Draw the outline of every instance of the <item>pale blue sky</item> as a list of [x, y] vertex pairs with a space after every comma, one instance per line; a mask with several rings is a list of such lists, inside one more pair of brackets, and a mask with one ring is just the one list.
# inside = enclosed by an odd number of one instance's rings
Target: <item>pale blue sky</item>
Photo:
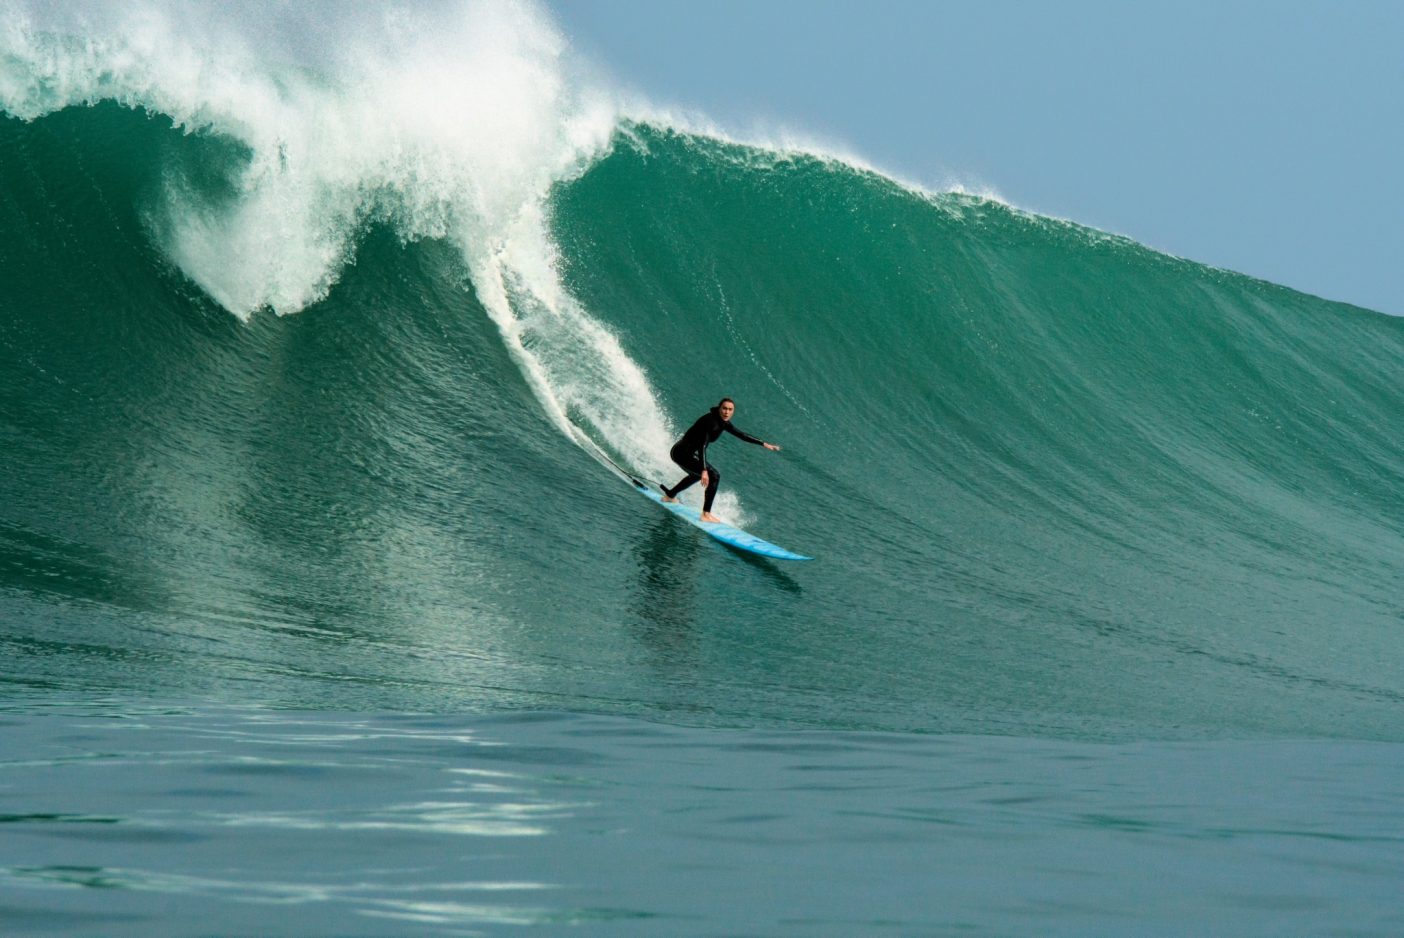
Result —
[[1158, 249], [1381, 311], [1404, 312], [1404, 3], [1184, 2], [1142, 8], [1129, 2], [914, 2], [599, 0], [553, 0], [551, 7], [573, 44], [624, 84], [660, 103], [696, 108], [726, 126], [745, 131], [758, 123], [799, 128], [847, 147], [901, 176], [932, 185], [954, 178], [992, 187], [1014, 204], [1131, 236]]

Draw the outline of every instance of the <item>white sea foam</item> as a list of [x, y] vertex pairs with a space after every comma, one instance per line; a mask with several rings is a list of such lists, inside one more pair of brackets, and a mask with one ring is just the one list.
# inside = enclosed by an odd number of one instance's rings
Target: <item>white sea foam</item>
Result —
[[643, 472], [669, 474], [665, 455], [673, 434], [642, 369], [627, 356], [614, 336], [562, 287], [544, 213], [551, 185], [580, 171], [607, 148], [618, 121], [617, 104], [605, 90], [573, 74], [564, 38], [541, 9], [529, 2], [449, 2], [380, 6], [326, 2], [299, 3], [79, 2], [61, 5], [0, 0], [0, 108], [22, 119], [107, 99], [165, 114], [183, 128], [236, 137], [250, 149], [232, 200], [209, 205], [174, 178], [154, 215], [153, 234], [173, 263], [229, 311], [245, 320], [262, 309], [291, 314], [326, 296], [350, 256], [358, 229], [370, 218], [387, 219], [404, 238], [445, 237], [460, 247], [475, 288], [546, 410], [568, 435], [585, 445], [601, 442]]
[[615, 120], [608, 101], [573, 88], [561, 76], [563, 40], [537, 10], [522, 4], [466, 4], [376, 8], [336, 5], [146, 3], [132, 6], [104, 4], [7, 9], [6, 56], [0, 102], [9, 112], [25, 117], [106, 98], [164, 113], [188, 129], [205, 129], [239, 138], [253, 151], [234, 205], [200, 208], [184, 200], [172, 205], [169, 250], [182, 269], [235, 314], [246, 317], [260, 307], [292, 313], [324, 295], [360, 222], [372, 211], [390, 215], [406, 237], [467, 235], [477, 250], [500, 238], [522, 208], [538, 202], [554, 180], [607, 143]]

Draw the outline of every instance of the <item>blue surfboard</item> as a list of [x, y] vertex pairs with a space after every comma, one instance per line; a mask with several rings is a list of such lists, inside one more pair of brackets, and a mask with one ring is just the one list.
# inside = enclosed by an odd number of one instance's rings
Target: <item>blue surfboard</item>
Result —
[[789, 551], [728, 524], [703, 522], [700, 517], [700, 509], [680, 502], [669, 503], [664, 501], [661, 492], [642, 486], [635, 485], [636, 490], [679, 517], [702, 530], [715, 539], [734, 548], [773, 559], [792, 560], [811, 560], [812, 558]]

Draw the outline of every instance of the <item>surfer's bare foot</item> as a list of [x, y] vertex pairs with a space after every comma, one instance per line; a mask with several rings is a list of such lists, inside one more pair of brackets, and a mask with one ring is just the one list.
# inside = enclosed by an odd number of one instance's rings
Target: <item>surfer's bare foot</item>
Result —
[[709, 512], [703, 512], [700, 516], [701, 521], [711, 523], [721, 523], [721, 519]]
[[664, 495], [661, 500], [666, 503], [676, 503], [678, 499]]

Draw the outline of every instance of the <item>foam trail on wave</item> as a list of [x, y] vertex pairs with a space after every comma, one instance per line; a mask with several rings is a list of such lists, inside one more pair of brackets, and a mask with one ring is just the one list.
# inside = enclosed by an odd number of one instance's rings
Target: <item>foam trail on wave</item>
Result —
[[615, 338], [563, 289], [543, 207], [553, 185], [579, 172], [608, 148], [619, 117], [610, 95], [573, 77], [564, 39], [544, 12], [529, 2], [437, 3], [375, 7], [327, 2], [298, 4], [80, 3], [58, 6], [0, 1], [0, 109], [27, 120], [65, 107], [109, 100], [167, 115], [183, 128], [235, 138], [248, 148], [248, 160], [232, 181], [233, 195], [212, 196], [181, 177], [170, 178], [161, 203], [148, 211], [154, 238], [167, 256], [221, 305], [245, 320], [262, 308], [289, 315], [326, 296], [351, 255], [358, 232], [369, 220], [391, 223], [404, 239], [449, 238], [460, 247], [474, 287], [549, 414], [572, 439], [603, 442], [638, 469], [660, 476], [672, 474], [664, 457], [673, 435], [644, 374]]

